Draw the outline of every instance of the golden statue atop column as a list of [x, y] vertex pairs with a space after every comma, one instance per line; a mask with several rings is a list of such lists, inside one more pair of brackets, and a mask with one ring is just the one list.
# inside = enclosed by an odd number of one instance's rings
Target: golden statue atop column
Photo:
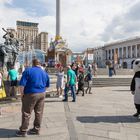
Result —
[[52, 39], [50, 43], [50, 46], [48, 52], [48, 62], [50, 61], [55, 64], [60, 63], [65, 67], [67, 64], [71, 63], [71, 57], [72, 51], [68, 48], [68, 44], [67, 44], [66, 40], [63, 39], [60, 34], [60, 0], [56, 0], [56, 35], [54, 40]]

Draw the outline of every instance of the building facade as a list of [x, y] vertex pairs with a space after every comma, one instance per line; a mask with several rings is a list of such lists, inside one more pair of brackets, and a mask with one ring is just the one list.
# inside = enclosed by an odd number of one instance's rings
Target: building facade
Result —
[[32, 22], [21, 21], [17, 21], [16, 23], [17, 27], [17, 31], [16, 35], [19, 40], [23, 40], [23, 48], [22, 50], [24, 51], [28, 51], [34, 49], [39, 49], [43, 51], [43, 52], [47, 52], [48, 46], [48, 34], [47, 32], [43, 32], [39, 33], [38, 25], [40, 24]]
[[38, 28], [38, 23], [28, 22], [22, 21], [18, 21], [16, 22], [17, 28], [17, 37], [18, 39], [22, 39], [24, 40], [24, 44], [23, 47], [24, 45], [24, 50], [28, 50], [30, 46], [31, 49], [32, 47], [37, 48], [37, 44]]
[[83, 64], [84, 53], [82, 52], [74, 52], [72, 53], [71, 62], [74, 62], [78, 64]]
[[40, 34], [39, 32], [38, 39], [37, 44], [38, 42], [37, 46], [37, 49], [39, 49], [45, 52], [47, 52], [48, 48], [48, 33], [46, 32], [41, 32]]
[[[96, 54], [95, 56], [97, 56], [96, 52], [97, 53], [101, 52], [98, 56], [98, 58], [100, 57], [101, 58], [102, 66], [105, 66], [106, 62], [109, 61], [114, 62], [112, 63], [120, 65], [123, 68], [132, 68], [134, 60], [138, 58], [140, 58], [140, 37], [134, 37], [136, 38], [126, 39], [128, 40], [117, 41], [112, 43], [106, 44], [100, 48], [96, 49], [95, 49], [94, 53]], [[100, 63], [100, 59], [99, 59], [96, 59], [96, 63]]]
[[94, 56], [95, 52], [94, 54], [94, 48], [87, 48], [83, 53], [84, 57], [83, 55], [83, 62], [86, 67], [89, 65], [87, 64], [92, 64], [94, 61]]
[[106, 66], [105, 61], [105, 57], [104, 48], [102, 47], [97, 47], [99, 48], [94, 48], [94, 62], [96, 62], [98, 67], [103, 68]]

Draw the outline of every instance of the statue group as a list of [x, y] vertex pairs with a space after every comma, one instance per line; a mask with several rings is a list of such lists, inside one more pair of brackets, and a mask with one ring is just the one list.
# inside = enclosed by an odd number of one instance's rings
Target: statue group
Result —
[[15, 38], [13, 33], [10, 31], [8, 31], [3, 28], [2, 28], [5, 33], [3, 36], [3, 37], [5, 40], [6, 41], [2, 44], [0, 44], [0, 67], [2, 70], [7, 69], [7, 71], [12, 67], [10, 66], [14, 66], [17, 59], [17, 57], [19, 53], [19, 47], [20, 45], [18, 39]]

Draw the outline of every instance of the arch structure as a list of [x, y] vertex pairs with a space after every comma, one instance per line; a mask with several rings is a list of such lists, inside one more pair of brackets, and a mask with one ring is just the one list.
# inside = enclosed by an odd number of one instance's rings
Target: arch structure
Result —
[[58, 43], [55, 47], [55, 62], [57, 63], [61, 63], [63, 67], [64, 66], [65, 67], [67, 65], [71, 63], [71, 59], [72, 51], [69, 49], [67, 44], [65, 43], [67, 42], [62, 42]]

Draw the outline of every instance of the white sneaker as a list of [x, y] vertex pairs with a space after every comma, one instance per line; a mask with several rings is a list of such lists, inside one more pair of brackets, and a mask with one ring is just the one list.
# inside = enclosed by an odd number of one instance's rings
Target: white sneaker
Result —
[[64, 97], [61, 95], [58, 97], [62, 99]]

